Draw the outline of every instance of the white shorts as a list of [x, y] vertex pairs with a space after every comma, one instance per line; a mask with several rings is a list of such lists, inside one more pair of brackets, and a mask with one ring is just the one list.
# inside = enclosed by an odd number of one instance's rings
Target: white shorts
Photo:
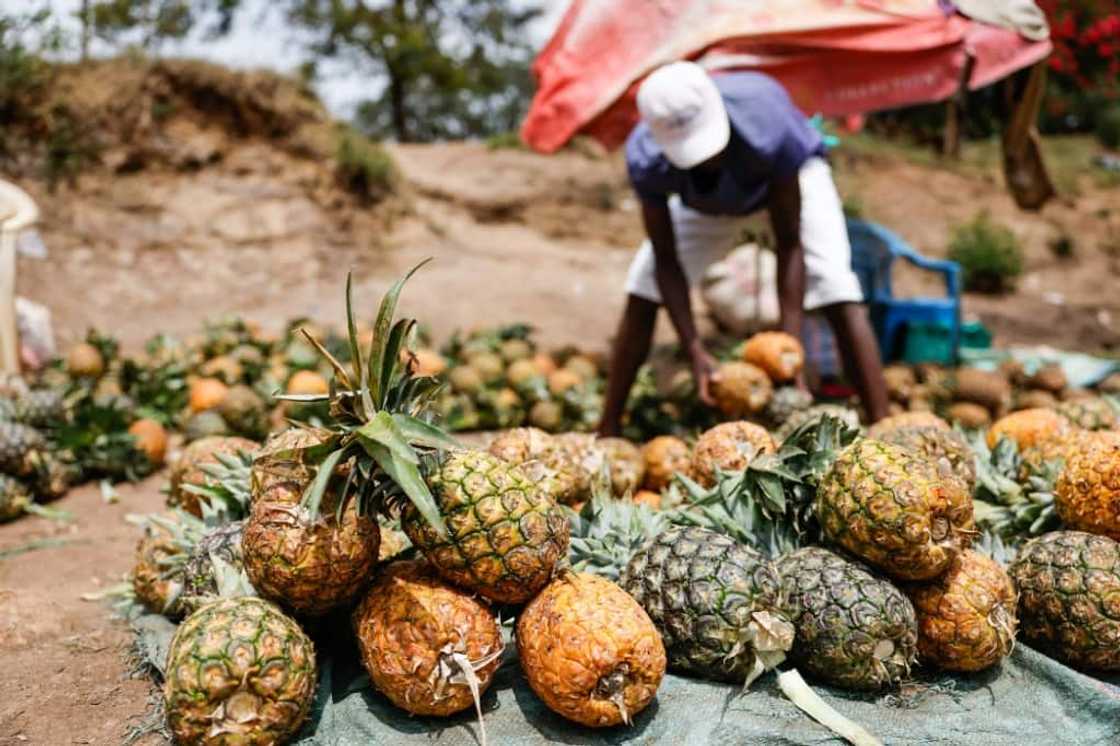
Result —
[[[806, 290], [803, 307], [808, 311], [839, 303], [864, 301], [858, 277], [851, 270], [851, 250], [841, 201], [832, 178], [830, 166], [823, 158], [815, 157], [806, 161], [799, 173], [802, 206], [800, 229], [806, 267]], [[697, 286], [709, 265], [722, 259], [742, 242], [748, 218], [742, 216], [707, 215], [685, 207], [675, 195], [669, 202], [679, 258], [690, 287]], [[627, 293], [658, 303], [662, 302], [655, 275], [655, 259], [651, 243], [647, 239], [640, 248], [630, 266], [626, 285]]]

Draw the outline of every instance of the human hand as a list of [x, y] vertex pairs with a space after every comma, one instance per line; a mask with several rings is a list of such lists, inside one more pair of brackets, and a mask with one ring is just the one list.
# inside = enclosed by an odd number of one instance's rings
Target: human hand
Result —
[[715, 359], [697, 342], [691, 351], [691, 364], [693, 376], [696, 384], [698, 397], [706, 406], [714, 407], [716, 403], [712, 390], [713, 384], [718, 381], [718, 366]]

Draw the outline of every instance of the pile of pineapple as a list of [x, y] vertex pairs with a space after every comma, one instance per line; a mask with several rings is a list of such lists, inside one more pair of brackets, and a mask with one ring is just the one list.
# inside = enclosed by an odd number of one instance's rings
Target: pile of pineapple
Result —
[[[393, 320], [402, 282], [390, 289], [372, 325], [349, 321], [343, 336], [321, 329], [268, 340], [243, 322], [211, 327], [201, 343], [155, 346], [133, 372], [91, 376], [91, 398], [136, 396], [192, 435], [171, 469], [167, 512], [146, 518], [124, 601], [180, 622], [167, 659], [164, 695], [169, 729], [179, 743], [279, 743], [295, 737], [310, 713], [331, 615], [345, 614], [372, 687], [408, 713], [439, 718], [474, 708], [485, 728], [480, 700], [501, 665], [519, 665], [537, 698], [563, 717], [587, 728], [629, 724], [653, 702], [666, 671], [744, 686], [775, 669], [783, 693], [818, 720], [821, 708], [796, 671], [831, 687], [865, 692], [896, 689], [920, 667], [967, 673], [992, 668], [1011, 652], [1017, 637], [1080, 670], [1120, 670], [1120, 434], [1112, 405], [1104, 393], [1067, 392], [1048, 379], [1053, 401], [1033, 395], [1047, 376], [920, 369], [901, 387], [897, 367], [889, 375], [898, 413], [864, 431], [855, 409], [813, 402], [797, 385], [804, 357], [796, 340], [778, 333], [755, 335], [721, 362], [714, 391], [720, 415], [692, 436], [684, 426], [641, 443], [574, 432], [592, 422], [577, 402], [602, 388], [597, 364], [582, 355], [542, 356], [522, 326], [472, 334], [435, 353], [410, 320]], [[502, 427], [482, 448], [465, 448], [448, 434], [448, 420], [457, 428]], [[686, 399], [629, 408], [629, 418], [653, 423]], [[270, 408], [239, 392], [284, 392]], [[833, 712], [822, 718], [847, 734], [863, 732]], [[558, 420], [532, 416], [547, 403], [559, 404]], [[965, 421], [965, 403], [986, 414]]]

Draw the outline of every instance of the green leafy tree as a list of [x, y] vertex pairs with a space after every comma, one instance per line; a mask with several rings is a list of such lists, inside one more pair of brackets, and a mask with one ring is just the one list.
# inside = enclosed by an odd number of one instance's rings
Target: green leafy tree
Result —
[[206, 33], [217, 36], [229, 31], [240, 0], [87, 0], [79, 12], [83, 27], [83, 48], [91, 32], [102, 39], [114, 43], [132, 43], [149, 50], [157, 49], [163, 41], [182, 39], [201, 25], [205, 26]]
[[357, 123], [370, 136], [392, 136], [403, 142], [493, 134], [515, 128], [528, 103], [531, 87], [529, 68], [532, 51], [526, 40], [526, 25], [540, 13], [539, 8], [504, 0], [289, 0], [289, 17], [312, 36], [312, 49], [320, 59], [340, 59], [357, 64], [386, 80], [385, 95], [359, 105]]

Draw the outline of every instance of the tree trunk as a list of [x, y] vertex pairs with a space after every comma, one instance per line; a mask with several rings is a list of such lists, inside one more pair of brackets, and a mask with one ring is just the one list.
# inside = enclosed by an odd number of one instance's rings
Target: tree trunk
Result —
[[391, 68], [389, 68], [389, 91], [392, 125], [395, 134], [399, 142], [411, 142], [412, 138], [409, 127], [405, 97], [405, 88], [401, 76]]

